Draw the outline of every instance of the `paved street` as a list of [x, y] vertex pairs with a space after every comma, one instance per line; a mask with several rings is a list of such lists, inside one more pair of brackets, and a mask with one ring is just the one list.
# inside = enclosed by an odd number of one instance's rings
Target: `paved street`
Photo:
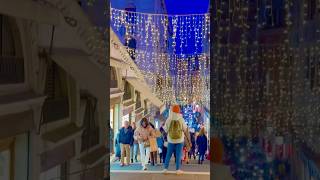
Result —
[[[186, 172], [197, 172], [208, 173], [210, 170], [210, 166], [207, 162], [206, 164], [198, 165], [200, 164], [182, 164], [182, 165], [181, 169]], [[116, 162], [118, 163], [112, 163], [110, 168], [111, 172], [114, 171], [141, 171], [142, 167], [140, 163], [134, 163], [129, 166], [120, 167], [120, 163]], [[148, 167], [148, 171], [162, 171], [163, 169], [163, 165], [152, 166], [150, 165], [146, 167]], [[175, 171], [175, 164], [170, 162], [169, 171]]]
[[206, 161], [203, 165], [196, 164], [196, 161], [192, 160], [191, 164], [187, 164], [183, 163], [181, 168], [185, 173], [182, 175], [175, 175], [175, 164], [171, 161], [168, 174], [164, 174], [161, 172], [163, 169], [163, 165], [159, 165], [155, 166], [148, 165], [148, 171], [143, 171], [140, 163], [134, 163], [129, 166], [120, 167], [120, 162], [112, 163], [110, 169], [111, 175], [110, 173], [111, 179], [116, 180], [128, 179], [129, 176], [131, 180], [141, 180], [139, 179], [158, 180], [169, 179], [176, 180], [210, 180], [210, 168], [209, 161]]

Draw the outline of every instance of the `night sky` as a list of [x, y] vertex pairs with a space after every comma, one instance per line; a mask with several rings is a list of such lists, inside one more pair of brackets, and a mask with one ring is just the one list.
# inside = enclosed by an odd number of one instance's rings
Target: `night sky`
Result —
[[208, 11], [209, 4], [209, 0], [165, 0], [167, 12], [169, 14], [196, 14], [207, 13]]

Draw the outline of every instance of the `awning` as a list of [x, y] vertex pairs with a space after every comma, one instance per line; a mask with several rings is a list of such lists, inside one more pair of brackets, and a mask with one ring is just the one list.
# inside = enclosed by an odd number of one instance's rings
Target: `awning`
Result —
[[144, 98], [148, 98], [149, 99], [151, 103], [160, 108], [163, 104], [161, 100], [160, 100], [152, 93], [150, 89], [144, 82], [140, 82], [139, 79], [130, 77], [126, 78], [126, 79], [135, 89], [141, 93]]

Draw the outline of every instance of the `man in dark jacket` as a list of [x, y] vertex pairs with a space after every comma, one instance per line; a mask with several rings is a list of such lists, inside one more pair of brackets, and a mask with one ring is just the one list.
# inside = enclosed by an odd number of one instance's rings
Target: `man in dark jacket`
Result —
[[121, 166], [123, 166], [125, 165], [124, 160], [126, 156], [126, 162], [128, 166], [130, 163], [130, 146], [133, 142], [133, 133], [132, 128], [129, 128], [129, 122], [125, 120], [124, 125], [119, 131], [119, 140], [121, 147]]

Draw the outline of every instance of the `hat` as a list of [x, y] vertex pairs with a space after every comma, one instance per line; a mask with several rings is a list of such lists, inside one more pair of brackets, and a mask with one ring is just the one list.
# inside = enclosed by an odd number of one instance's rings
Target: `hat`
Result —
[[179, 113], [180, 113], [180, 109], [179, 105], [174, 105], [172, 108], [172, 112]]

